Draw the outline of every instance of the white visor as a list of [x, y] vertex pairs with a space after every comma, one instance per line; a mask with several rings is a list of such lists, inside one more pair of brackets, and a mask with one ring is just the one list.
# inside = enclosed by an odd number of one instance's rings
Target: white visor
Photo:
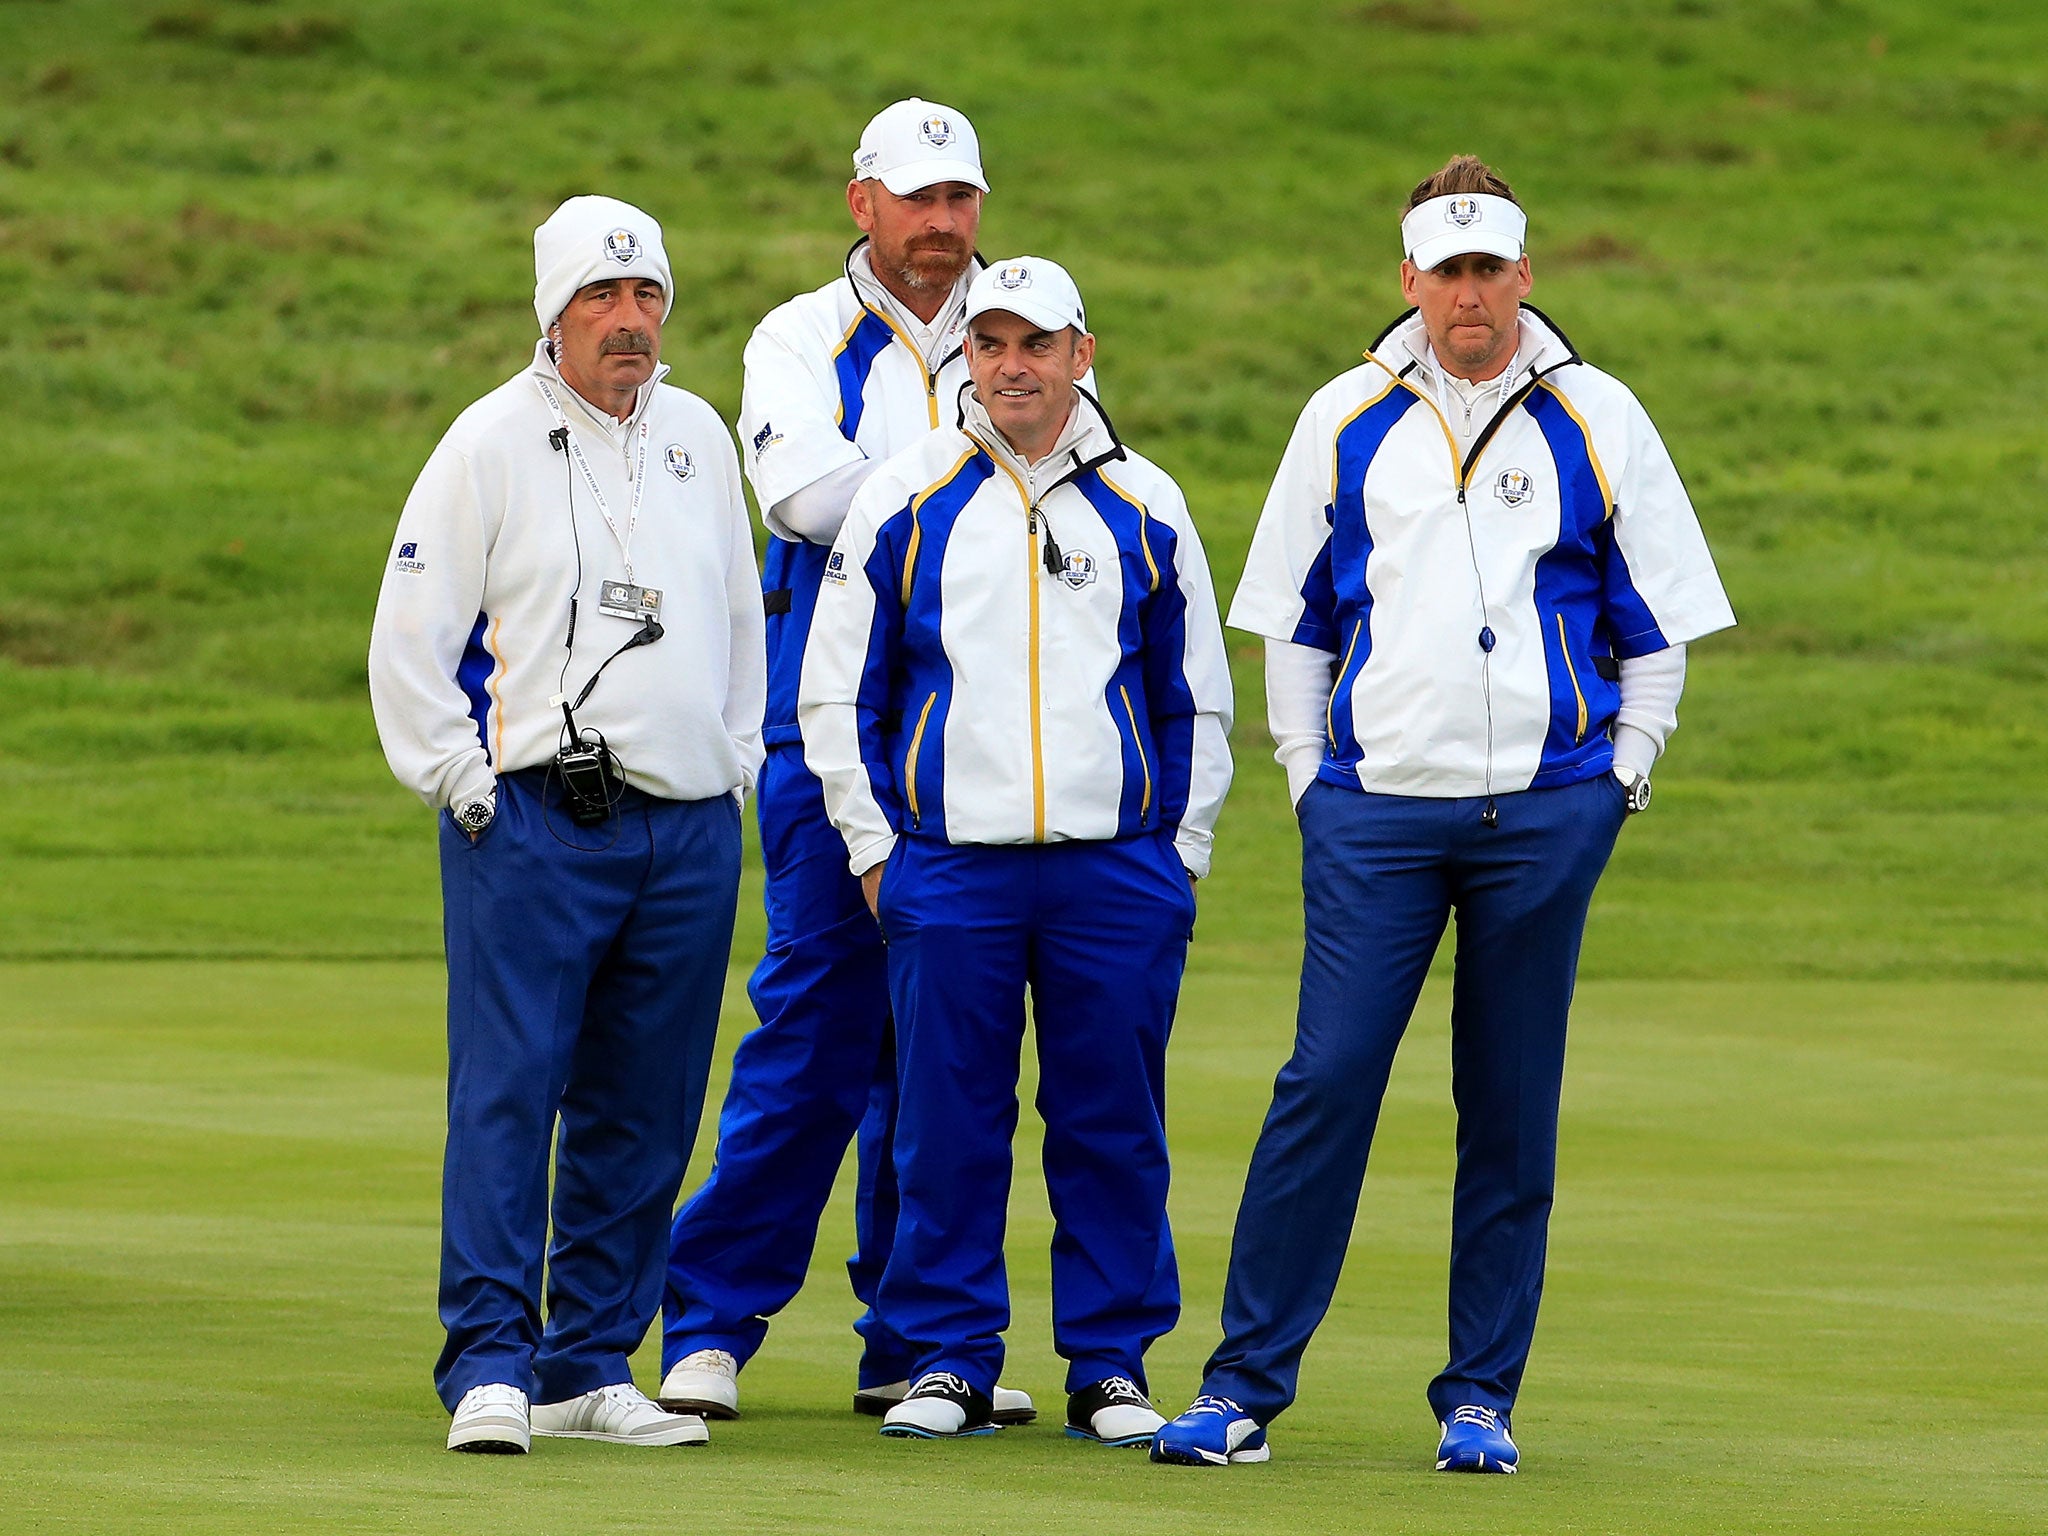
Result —
[[1485, 193], [1435, 197], [1410, 210], [1402, 220], [1403, 243], [1408, 260], [1419, 270], [1428, 271], [1454, 256], [1484, 252], [1513, 262], [1523, 255], [1527, 224], [1525, 211], [1509, 199]]

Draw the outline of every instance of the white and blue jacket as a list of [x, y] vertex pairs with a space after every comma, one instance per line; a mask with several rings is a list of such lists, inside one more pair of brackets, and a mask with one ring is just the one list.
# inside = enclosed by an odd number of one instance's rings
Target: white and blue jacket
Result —
[[[764, 741], [769, 748], [797, 742], [797, 688], [812, 611], [829, 548], [777, 524], [771, 509], [805, 487], [861, 459], [885, 460], [941, 425], [941, 400], [949, 405], [967, 377], [953, 320], [934, 368], [884, 305], [865, 297], [855, 273], [869, 281], [864, 240], [853, 247], [844, 273], [814, 292], [794, 297], [763, 318], [745, 347], [740, 432], [743, 459], [770, 535], [762, 573], [766, 625], [768, 678]], [[951, 314], [963, 312], [957, 295]]]
[[1685, 489], [1648, 415], [1625, 385], [1585, 363], [1548, 318], [1524, 305], [1514, 386], [1464, 456], [1425, 379], [1428, 342], [1419, 316], [1403, 317], [1367, 351], [1365, 362], [1322, 387], [1303, 410], [1266, 501], [1230, 614], [1231, 626], [1337, 657], [1320, 778], [1365, 791], [1432, 797], [1476, 796], [1570, 783], [1610, 771], [1620, 663], [1733, 625], [1734, 617]]
[[808, 768], [822, 781], [827, 811], [845, 839], [856, 875], [884, 861], [900, 835], [999, 845], [1110, 839], [1167, 830], [1191, 874], [1207, 874], [1213, 825], [1230, 781], [1231, 686], [1206, 559], [1177, 484], [1153, 464], [1123, 447], [1092, 397], [1080, 392], [1066, 431], [1047, 458], [1026, 466], [964, 390], [959, 426], [934, 432], [883, 466], [858, 492], [824, 574], [801, 681], [799, 711]]

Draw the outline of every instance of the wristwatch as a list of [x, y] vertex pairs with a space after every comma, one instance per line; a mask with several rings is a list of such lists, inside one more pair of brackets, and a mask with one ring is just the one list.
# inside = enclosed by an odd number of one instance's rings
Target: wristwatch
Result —
[[1646, 809], [1651, 801], [1651, 782], [1648, 776], [1623, 768], [1615, 768], [1614, 775], [1624, 788], [1626, 814], [1632, 816]]
[[473, 838], [481, 834], [491, 824], [495, 814], [495, 804], [491, 798], [478, 798], [452, 809], [451, 813], [458, 828]]

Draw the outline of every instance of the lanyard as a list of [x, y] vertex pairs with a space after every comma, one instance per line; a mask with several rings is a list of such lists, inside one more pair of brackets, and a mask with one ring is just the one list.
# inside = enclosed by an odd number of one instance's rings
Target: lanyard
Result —
[[569, 426], [558, 397], [545, 378], [536, 377], [536, 383], [566, 436], [567, 448], [608, 528], [621, 549], [626, 581], [630, 584], [634, 579], [630, 543], [638, 521], [646, 478], [646, 463], [651, 423], [644, 415], [637, 431], [638, 449], [625, 533], [621, 534], [592, 470], [574, 433]]

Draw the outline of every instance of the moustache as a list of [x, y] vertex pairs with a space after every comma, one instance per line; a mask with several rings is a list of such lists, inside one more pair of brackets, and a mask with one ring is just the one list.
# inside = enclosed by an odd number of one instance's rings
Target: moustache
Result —
[[604, 337], [600, 344], [600, 355], [629, 354], [653, 356], [653, 339], [643, 333], [635, 331], [617, 333]]
[[958, 236], [936, 234], [913, 239], [907, 244], [906, 250], [913, 254], [927, 251], [952, 255], [965, 254], [966, 242]]

